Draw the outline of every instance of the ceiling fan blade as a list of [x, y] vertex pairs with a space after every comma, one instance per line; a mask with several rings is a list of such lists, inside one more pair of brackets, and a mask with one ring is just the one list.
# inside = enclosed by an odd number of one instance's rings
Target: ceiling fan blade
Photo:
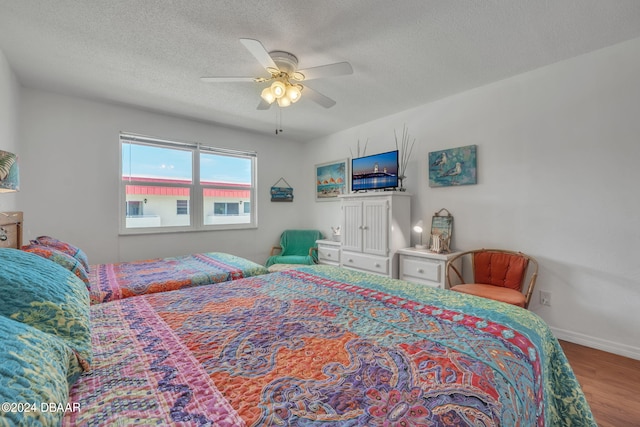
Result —
[[268, 110], [271, 106], [272, 105], [263, 99], [261, 99], [261, 100], [257, 107], [258, 110]]
[[341, 62], [339, 63], [330, 64], [299, 70], [297, 71], [304, 75], [304, 80], [308, 80], [320, 78], [337, 76], [344, 75], [348, 75], [353, 73], [353, 69], [351, 65], [347, 62]]
[[272, 68], [277, 70], [279, 69], [269, 54], [260, 41], [253, 39], [241, 38], [240, 41], [258, 61], [265, 69]]
[[336, 101], [314, 90], [308, 86], [303, 86], [302, 97], [306, 97], [317, 103], [325, 108], [330, 108], [336, 104]]
[[251, 77], [234, 77], [230, 76], [228, 77], [201, 77], [200, 80], [204, 82], [216, 83], [219, 82], [227, 83], [232, 82], [255, 82], [256, 80], [255, 78]]

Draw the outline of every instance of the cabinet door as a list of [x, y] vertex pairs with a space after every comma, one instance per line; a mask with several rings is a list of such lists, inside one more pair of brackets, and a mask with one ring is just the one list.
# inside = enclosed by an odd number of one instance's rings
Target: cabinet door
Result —
[[349, 251], [362, 251], [362, 202], [358, 201], [344, 201], [342, 205], [343, 214], [342, 229], [342, 249]]
[[363, 244], [362, 249], [364, 253], [384, 256], [388, 256], [389, 246], [389, 234], [388, 219], [389, 203], [386, 199], [382, 201], [364, 201], [362, 207], [362, 232]]

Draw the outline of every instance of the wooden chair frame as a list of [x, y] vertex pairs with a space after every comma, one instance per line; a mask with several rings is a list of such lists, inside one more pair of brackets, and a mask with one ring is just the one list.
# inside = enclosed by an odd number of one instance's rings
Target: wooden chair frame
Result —
[[[499, 249], [486, 249], [484, 248], [462, 252], [448, 260], [445, 268], [447, 280], [447, 284], [450, 290], [452, 286], [451, 278], [454, 272], [456, 280], [465, 285], [465, 281], [461, 271], [462, 270], [463, 260], [465, 256], [470, 256], [471, 260], [471, 265], [475, 282], [475, 275], [474, 254], [481, 252], [491, 252], [502, 253], [521, 256], [528, 260], [528, 266], [522, 278], [521, 287], [521, 291], [525, 296], [525, 302], [524, 309], [528, 308], [538, 276], [538, 263], [536, 259], [528, 255], [521, 252]], [[524, 282], [529, 274], [531, 274], [528, 284], [524, 288]], [[461, 266], [459, 269], [457, 265]]]

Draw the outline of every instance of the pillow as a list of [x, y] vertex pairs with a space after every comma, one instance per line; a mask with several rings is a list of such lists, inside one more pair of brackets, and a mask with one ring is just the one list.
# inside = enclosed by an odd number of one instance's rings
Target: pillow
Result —
[[85, 284], [89, 290], [90, 284], [87, 271], [79, 261], [66, 253], [53, 248], [53, 247], [36, 244], [30, 244], [32, 245], [23, 246], [22, 250], [33, 253], [37, 255], [50, 260], [59, 264], [72, 272], [85, 283]]
[[83, 266], [88, 273], [89, 267], [88, 259], [85, 253], [79, 248], [73, 245], [55, 238], [47, 236], [40, 236], [30, 242], [33, 244], [38, 244], [52, 247], [73, 257], [79, 261]]
[[91, 360], [91, 343], [89, 313], [89, 293], [83, 282], [74, 274], [58, 264], [31, 253], [16, 249], [0, 248], [0, 255], [0, 306], [0, 315], [29, 325], [44, 332], [58, 336], [74, 350], [83, 368], [88, 370]]
[[72, 349], [57, 337], [40, 331], [25, 324], [0, 316], [0, 399], [3, 403], [0, 413], [0, 425], [31, 426], [51, 426], [60, 424], [64, 411], [50, 410], [52, 403], [54, 408], [67, 407], [69, 396], [69, 385], [74, 383], [81, 371]]

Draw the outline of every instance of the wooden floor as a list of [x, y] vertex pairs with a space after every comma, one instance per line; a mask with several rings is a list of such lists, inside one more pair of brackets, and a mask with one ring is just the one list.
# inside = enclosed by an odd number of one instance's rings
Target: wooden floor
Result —
[[599, 427], [613, 427], [640, 426], [640, 360], [631, 359], [582, 346], [564, 341], [559, 341], [579, 381]]

